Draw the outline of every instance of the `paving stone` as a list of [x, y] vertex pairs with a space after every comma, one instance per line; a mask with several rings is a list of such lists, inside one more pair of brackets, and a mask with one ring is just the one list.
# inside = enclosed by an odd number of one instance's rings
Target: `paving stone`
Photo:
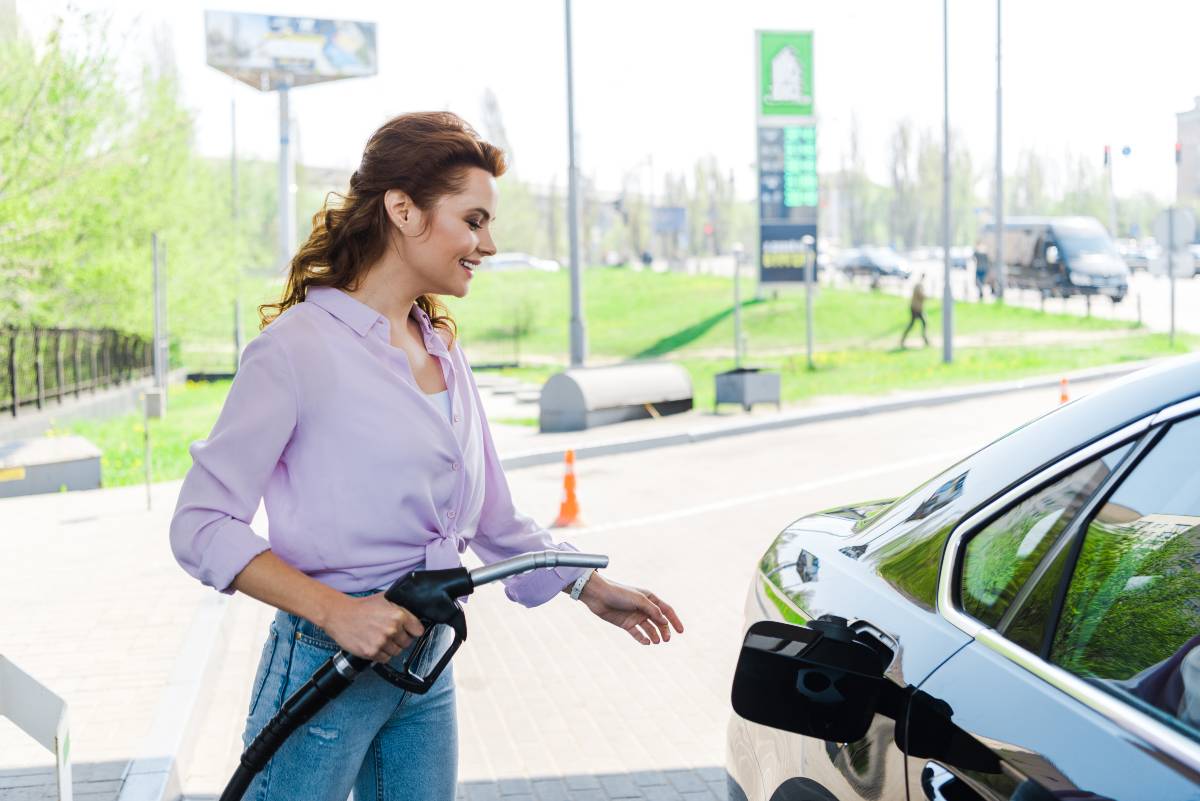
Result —
[[503, 779], [498, 782], [498, 788], [501, 796], [505, 797], [524, 794], [527, 795], [532, 795], [532, 784], [528, 779], [520, 778], [514, 778], [510, 779]]
[[608, 795], [607, 797], [601, 788], [580, 789], [572, 790], [570, 797], [571, 801], [608, 801]]
[[640, 787], [669, 784], [667, 778], [661, 771], [641, 771], [633, 774], [631, 777], [634, 783]]
[[566, 785], [570, 790], [574, 791], [596, 789], [601, 789], [601, 784], [595, 775], [589, 774], [576, 774], [563, 777]]
[[538, 779], [532, 781], [534, 794], [539, 801], [571, 801], [570, 791], [562, 779]]
[[464, 793], [468, 801], [498, 801], [501, 797], [498, 784], [490, 782], [471, 782], [473, 783], [463, 784], [459, 786], [460, 793]]
[[669, 784], [663, 784], [644, 787], [640, 788], [643, 793], [643, 798], [647, 801], [677, 801], [681, 798], [680, 794], [674, 787]]
[[670, 771], [666, 771], [665, 774], [671, 785], [681, 792], [694, 792], [703, 791], [707, 792], [708, 788], [703, 780], [695, 771], [689, 770], [685, 771], [679, 770], [674, 770]]
[[[717, 797], [713, 795], [708, 789], [696, 792], [681, 793], [678, 798], [682, 801], [716, 801]], [[726, 798], [723, 794], [720, 798]]]
[[628, 774], [602, 774], [597, 777], [609, 799], [642, 798], [641, 793]]

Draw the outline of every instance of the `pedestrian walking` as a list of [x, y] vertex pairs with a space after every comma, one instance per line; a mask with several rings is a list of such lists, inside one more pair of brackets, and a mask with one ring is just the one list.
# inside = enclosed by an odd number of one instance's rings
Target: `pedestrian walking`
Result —
[[[456, 567], [469, 547], [487, 564], [537, 549], [576, 550], [515, 509], [476, 384], [441, 295], [464, 297], [481, 260], [497, 251], [490, 228], [497, 215], [497, 180], [505, 171], [504, 155], [452, 112], [402, 114], [373, 133], [347, 188], [315, 216], [312, 232], [293, 258], [281, 300], [261, 306], [262, 331], [247, 347], [220, 416], [207, 439], [191, 445], [193, 464], [184, 481], [170, 529], [171, 547], [183, 569], [222, 593], [243, 592], [278, 609], [254, 679], [243, 741], [247, 746], [291, 693], [338, 649], [399, 667], [424, 629], [414, 614], [387, 601], [381, 591], [412, 570]], [[286, 741], [244, 795], [257, 800], [344, 801], [352, 789], [357, 799], [453, 801], [456, 791], [457, 737], [452, 666], [425, 695], [410, 695], [369, 670]], [[595, 571], [560, 567], [523, 574], [507, 581], [507, 597], [532, 608], [564, 592], [644, 644], [665, 642], [684, 628], [673, 609], [652, 592], [620, 584]], [[262, 499], [269, 519], [268, 538], [262, 539], [248, 526]]]
[[918, 320], [921, 324], [921, 335], [926, 347], [930, 344], [927, 335], [927, 323], [924, 311], [925, 294], [923, 287], [923, 273], [917, 277], [910, 299], [910, 320], [901, 337], [900, 348], [906, 348], [905, 341], [911, 330]]

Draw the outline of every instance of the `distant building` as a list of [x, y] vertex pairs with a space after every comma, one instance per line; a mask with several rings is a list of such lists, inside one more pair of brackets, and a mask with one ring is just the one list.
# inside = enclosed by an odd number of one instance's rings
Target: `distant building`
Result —
[[1177, 142], [1181, 145], [1180, 158], [1177, 171], [1177, 196], [1176, 201], [1182, 203], [1200, 201], [1200, 97], [1196, 97], [1194, 108], [1177, 114]]
[[1127, 525], [1137, 533], [1141, 547], [1156, 548], [1168, 542], [1181, 533], [1197, 528], [1200, 524], [1200, 517], [1183, 515], [1155, 514], [1148, 514]]

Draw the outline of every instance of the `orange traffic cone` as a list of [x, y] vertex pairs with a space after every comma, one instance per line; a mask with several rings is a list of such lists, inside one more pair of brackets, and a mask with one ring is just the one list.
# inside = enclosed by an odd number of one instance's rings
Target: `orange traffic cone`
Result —
[[574, 469], [575, 458], [574, 451], [569, 449], [565, 454], [565, 474], [563, 483], [564, 493], [558, 516], [551, 526], [555, 528], [585, 525], [579, 516], [579, 505], [576, 495], [576, 479]]
[[1060, 382], [1060, 404], [1064, 404], [1069, 401], [1068, 384], [1068, 379], [1064, 376]]

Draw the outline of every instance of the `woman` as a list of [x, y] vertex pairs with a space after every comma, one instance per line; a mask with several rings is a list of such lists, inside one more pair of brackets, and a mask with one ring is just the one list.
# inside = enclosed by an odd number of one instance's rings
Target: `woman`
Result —
[[[313, 231], [293, 259], [282, 301], [261, 307], [264, 330], [245, 350], [237, 377], [210, 437], [191, 446], [193, 465], [184, 482], [171, 527], [171, 547], [184, 570], [223, 593], [242, 592], [278, 608], [253, 686], [244, 742], [248, 744], [294, 690], [338, 648], [377, 661], [400, 660], [424, 628], [410, 612], [386, 601], [380, 591], [413, 569], [454, 567], [468, 546], [486, 563], [545, 548], [571, 549], [515, 510], [469, 365], [455, 339], [455, 326], [436, 295], [464, 296], [480, 260], [496, 251], [489, 228], [496, 215], [496, 179], [505, 171], [504, 155], [451, 113], [417, 113], [394, 118], [373, 134], [342, 202], [315, 215]], [[357, 799], [454, 799], [456, 779], [456, 737], [452, 669], [447, 669], [427, 695], [408, 695], [369, 671], [290, 738], [249, 788], [244, 798], [344, 801], [352, 787]], [[654, 595], [577, 568], [553, 568], [509, 579], [507, 597], [530, 608], [566, 592], [643, 644], [664, 642], [683, 627], [673, 610]], [[261, 497], [270, 520], [270, 544], [248, 528]]]

